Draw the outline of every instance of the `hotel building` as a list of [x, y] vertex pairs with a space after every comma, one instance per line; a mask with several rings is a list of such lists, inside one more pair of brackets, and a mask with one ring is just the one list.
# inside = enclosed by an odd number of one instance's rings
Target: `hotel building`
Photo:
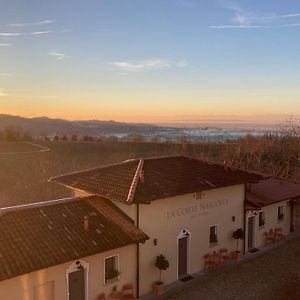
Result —
[[[0, 279], [0, 298], [4, 300], [8, 299], [45, 300], [97, 300], [104, 295], [109, 295], [115, 285], [119, 291], [125, 283], [133, 284], [135, 296], [139, 297], [152, 291], [152, 284], [159, 279], [159, 273], [154, 263], [157, 256], [161, 254], [169, 260], [169, 268], [163, 272], [162, 280], [168, 284], [203, 270], [205, 266], [204, 254], [213, 253], [225, 248], [229, 253], [238, 250], [242, 253], [257, 250], [270, 240], [272, 231], [284, 236], [298, 228], [300, 209], [297, 201], [300, 197], [300, 185], [277, 178], [266, 177], [258, 174], [230, 168], [226, 165], [212, 164], [188, 157], [176, 156], [129, 160], [125, 162], [67, 174], [51, 178], [50, 181], [66, 186], [75, 191], [76, 198], [60, 200], [32, 205], [2, 209], [0, 221], [6, 243], [0, 243], [0, 262], [4, 267]], [[245, 238], [237, 246], [237, 242], [233, 237], [233, 232], [241, 228], [245, 233]], [[9, 298], [4, 293], [14, 285], [15, 298]], [[16, 296], [26, 293], [27, 298]]]

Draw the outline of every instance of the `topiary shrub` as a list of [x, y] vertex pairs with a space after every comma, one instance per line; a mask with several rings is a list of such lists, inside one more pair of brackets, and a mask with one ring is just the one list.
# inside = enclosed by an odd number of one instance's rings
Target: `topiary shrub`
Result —
[[244, 232], [242, 228], [240, 228], [236, 229], [233, 233], [233, 238], [237, 240], [237, 251], [236, 249], [237, 253], [239, 251], [238, 248], [238, 244], [240, 239], [244, 239]]
[[159, 281], [156, 283], [162, 283], [161, 278], [162, 274], [162, 270], [165, 270], [169, 268], [169, 263], [167, 259], [162, 255], [160, 255], [156, 257], [155, 266], [159, 269], [160, 273]]

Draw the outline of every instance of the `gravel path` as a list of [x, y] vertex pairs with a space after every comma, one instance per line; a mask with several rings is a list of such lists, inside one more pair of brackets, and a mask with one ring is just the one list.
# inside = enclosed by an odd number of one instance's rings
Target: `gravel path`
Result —
[[212, 300], [216, 299], [225, 300], [252, 300], [256, 299], [271, 300], [300, 300], [300, 238], [289, 242], [283, 246], [254, 259], [220, 273], [215, 274], [203, 281], [168, 298], [168, 300], [189, 300], [193, 299], [206, 300]]

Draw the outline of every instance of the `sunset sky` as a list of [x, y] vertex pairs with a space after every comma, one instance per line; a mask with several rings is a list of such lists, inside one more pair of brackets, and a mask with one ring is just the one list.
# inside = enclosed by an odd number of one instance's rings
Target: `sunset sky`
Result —
[[266, 0], [237, 1], [207, 0], [50, 0], [0, 0], [0, 113], [16, 114], [26, 116], [45, 116], [73, 119], [111, 119], [123, 121], [167, 122], [177, 120], [197, 120], [203, 118], [220, 118], [225, 119], [260, 118], [268, 113], [270, 119], [293, 113], [300, 114], [300, 1]]

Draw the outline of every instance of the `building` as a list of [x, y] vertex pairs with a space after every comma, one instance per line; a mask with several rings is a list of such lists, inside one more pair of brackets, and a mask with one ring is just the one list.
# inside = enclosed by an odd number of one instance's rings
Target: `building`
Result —
[[[155, 256], [162, 254], [170, 261], [170, 268], [164, 272], [163, 277], [164, 283], [169, 283], [204, 269], [204, 255], [225, 247], [229, 251], [236, 251], [236, 241], [232, 236], [233, 232], [239, 228], [244, 229], [246, 237], [244, 243], [240, 243], [239, 251], [251, 250], [264, 244], [263, 235], [263, 227], [256, 226], [256, 215], [261, 208], [251, 204], [250, 197], [254, 194], [247, 191], [250, 185], [253, 190], [258, 188], [259, 182], [267, 179], [258, 174], [232, 169], [226, 166], [208, 163], [186, 157], [165, 157], [126, 161], [122, 163], [63, 175], [50, 179], [54, 182], [68, 186], [78, 192], [82, 191], [102, 196], [109, 199], [134, 220], [138, 228], [142, 229], [151, 239], [144, 244], [140, 245], [138, 261], [139, 270], [137, 288], [140, 296], [152, 290], [152, 283], [158, 279], [158, 272], [154, 265]], [[264, 229], [268, 229], [277, 226], [277, 215], [272, 215], [273, 210], [277, 212], [277, 206], [283, 206], [275, 202], [268, 206], [264, 206], [264, 215], [269, 217]], [[285, 198], [285, 204], [283, 209], [286, 215], [279, 225], [283, 228], [283, 234], [288, 234], [290, 226], [290, 217]], [[299, 188], [295, 194], [300, 195]]]
[[247, 188], [246, 197], [246, 218], [247, 220], [245, 226], [246, 230], [245, 245], [246, 251], [255, 248], [259, 248], [265, 244], [266, 232], [274, 230], [278, 227], [284, 236], [300, 228], [300, 201], [298, 201], [300, 197], [300, 184], [278, 178], [271, 177], [254, 184], [249, 184]]
[[[0, 262], [4, 267], [0, 274], [0, 300], [17, 299], [20, 292], [26, 294], [25, 300], [59, 300], [63, 299], [74, 300], [71, 295], [75, 291], [78, 300], [96, 300], [101, 293], [109, 294], [115, 285], [119, 289], [126, 283], [133, 283], [136, 295], [140, 296], [152, 291], [152, 283], [158, 280], [159, 273], [154, 264], [156, 257], [162, 253], [168, 260], [170, 267], [163, 272], [163, 280], [166, 284], [185, 279], [204, 268], [204, 254], [217, 252], [224, 247], [229, 252], [256, 251], [268, 241], [270, 230], [285, 235], [298, 228], [300, 185], [277, 178], [265, 177], [259, 174], [231, 168], [226, 165], [213, 164], [182, 156], [128, 160], [124, 162], [67, 174], [51, 178], [50, 181], [69, 187], [81, 197], [11, 208], [2, 209], [0, 218], [2, 243], [0, 245]], [[232, 233], [241, 228], [245, 233], [244, 241], [237, 244]], [[15, 294], [8, 298], [4, 291], [11, 291]], [[106, 274], [115, 273], [112, 281]], [[84, 292], [80, 299], [77, 291]], [[70, 283], [75, 277], [75, 284]]]
[[[0, 209], [0, 300], [52, 300], [97, 299], [101, 293], [109, 294], [112, 290], [112, 286], [116, 281], [120, 286], [129, 282], [135, 282], [136, 256], [136, 244], [145, 242], [148, 238], [144, 233], [135, 226], [130, 218], [108, 200], [96, 196], [66, 199]], [[119, 273], [113, 274], [116, 269]]]

